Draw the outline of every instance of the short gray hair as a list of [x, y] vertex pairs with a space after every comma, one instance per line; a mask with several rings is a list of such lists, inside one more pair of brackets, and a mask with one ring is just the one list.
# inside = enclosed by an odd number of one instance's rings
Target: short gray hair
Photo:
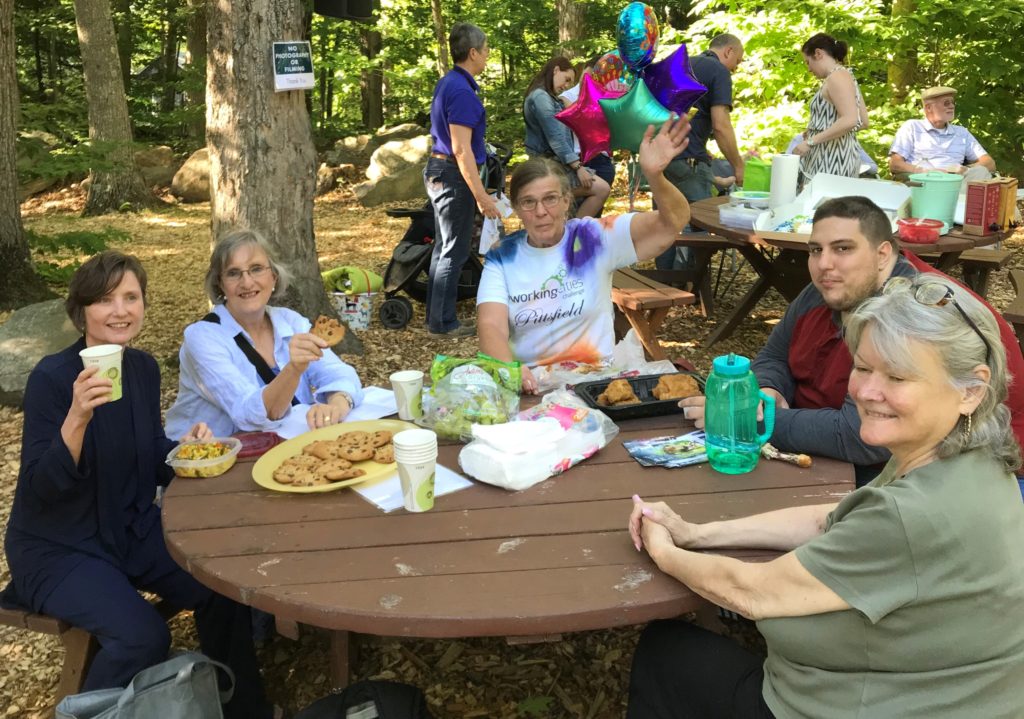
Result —
[[[968, 291], [935, 273], [924, 272], [909, 281], [905, 278], [890, 281], [881, 294], [865, 301], [848, 315], [844, 323], [845, 339], [852, 352], [856, 352], [866, 328], [872, 328], [871, 342], [878, 353], [895, 373], [913, 376], [916, 372], [910, 342], [925, 344], [936, 352], [952, 386], [961, 391], [974, 388], [983, 388], [984, 396], [972, 415], [970, 435], [961, 431], [962, 418], [939, 445], [938, 455], [943, 458], [955, 456], [972, 449], [986, 449], [1012, 473], [1021, 465], [1021, 452], [1011, 428], [1010, 413], [1005, 404], [1011, 379], [998, 325], [991, 311]], [[930, 283], [939, 283], [949, 287], [962, 311], [976, 324], [985, 341], [973, 330], [951, 303], [941, 307], [928, 306], [917, 301], [914, 294], [918, 287]], [[978, 364], [987, 364], [992, 374], [987, 385], [975, 376], [973, 370]], [[986, 341], [991, 349], [990, 358], [986, 363]]]
[[709, 44], [709, 49], [716, 49], [728, 47], [733, 47], [739, 49], [743, 49], [743, 43], [737, 36], [730, 33], [722, 33], [712, 38]]
[[482, 51], [487, 41], [486, 34], [478, 27], [470, 23], [459, 22], [452, 27], [448, 41], [450, 54], [453, 63], [458, 64], [468, 59], [471, 48]]
[[270, 299], [277, 299], [285, 293], [291, 280], [291, 273], [287, 268], [278, 262], [272, 249], [264, 237], [255, 230], [237, 229], [225, 233], [216, 243], [211, 254], [210, 262], [204, 283], [205, 291], [213, 304], [224, 303], [224, 294], [221, 284], [221, 276], [234, 253], [245, 246], [254, 245], [265, 253], [276, 280], [276, 285]]

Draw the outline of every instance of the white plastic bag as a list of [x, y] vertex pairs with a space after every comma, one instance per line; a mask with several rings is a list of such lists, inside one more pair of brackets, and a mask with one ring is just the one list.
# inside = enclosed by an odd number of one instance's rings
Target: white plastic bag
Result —
[[518, 414], [515, 421], [501, 425], [484, 426], [473, 425], [473, 440], [460, 452], [459, 463], [464, 472], [481, 481], [515, 491], [525, 489], [571, 467], [596, 453], [618, 434], [618, 427], [603, 413], [587, 406], [577, 397], [568, 391], [555, 391], [545, 396], [540, 404]]
[[579, 383], [613, 378], [678, 372], [677, 368], [668, 360], [663, 360], [650, 362], [645, 359], [645, 351], [634, 330], [630, 329], [622, 339], [614, 346], [611, 363], [590, 364], [568, 361], [537, 367], [532, 370], [539, 392], [564, 389]]

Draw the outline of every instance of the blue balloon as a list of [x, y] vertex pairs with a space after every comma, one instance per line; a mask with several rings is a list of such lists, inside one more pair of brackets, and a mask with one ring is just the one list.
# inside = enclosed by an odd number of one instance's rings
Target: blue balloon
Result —
[[637, 72], [650, 63], [655, 55], [659, 31], [657, 19], [652, 8], [641, 2], [632, 2], [623, 9], [618, 17], [617, 36], [619, 52], [627, 66]]

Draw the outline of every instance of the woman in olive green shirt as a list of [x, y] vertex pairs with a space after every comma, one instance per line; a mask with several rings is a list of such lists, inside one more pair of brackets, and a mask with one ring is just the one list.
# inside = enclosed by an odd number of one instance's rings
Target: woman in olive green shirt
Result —
[[[889, 449], [893, 456], [879, 477], [836, 504], [781, 510], [741, 519], [697, 525], [686, 522], [663, 503], [649, 504], [636, 497], [629, 527], [638, 550], [645, 547], [658, 566], [712, 602], [756, 620], [769, 654], [764, 662], [725, 639], [680, 622], [658, 622], [647, 628], [638, 646], [631, 681], [628, 718], [695, 717], [861, 717], [873, 719], [928, 717], [1024, 717], [1024, 514], [1013, 472], [1020, 464], [1020, 452], [1009, 427], [1005, 354], [991, 312], [961, 288], [925, 272], [912, 280], [897, 278], [846, 317], [844, 334], [854, 356], [849, 391], [859, 411], [863, 441]], [[718, 547], [761, 547], [788, 552], [762, 565], [690, 550]]]

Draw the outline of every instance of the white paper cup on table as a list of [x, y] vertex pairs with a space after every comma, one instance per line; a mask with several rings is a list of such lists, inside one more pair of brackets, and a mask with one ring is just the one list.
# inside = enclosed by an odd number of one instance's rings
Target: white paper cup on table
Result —
[[424, 373], [417, 370], [406, 370], [393, 373], [389, 377], [394, 391], [400, 420], [410, 420], [422, 417], [422, 409], [421, 394], [423, 385]]
[[122, 375], [122, 362], [123, 346], [114, 344], [89, 346], [79, 352], [85, 367], [95, 366], [99, 367], [98, 375], [109, 378], [112, 383], [111, 401], [120, 400], [123, 394]]
[[437, 436], [432, 430], [414, 429], [400, 432], [393, 437], [395, 459], [397, 463], [405, 509], [411, 512], [420, 512], [432, 509], [434, 502], [434, 486], [437, 452]]

